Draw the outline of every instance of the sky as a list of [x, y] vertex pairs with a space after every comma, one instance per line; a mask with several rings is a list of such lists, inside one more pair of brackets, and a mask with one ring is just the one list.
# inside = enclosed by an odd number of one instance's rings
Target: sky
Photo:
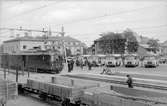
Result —
[[[91, 1], [63, 0], [49, 0], [51, 1], [43, 0], [29, 1], [19, 0], [9, 1], [0, 1], [0, 28], [18, 28], [21, 26], [25, 29], [35, 29], [42, 30], [43, 27], [47, 30], [51, 29], [51, 31], [61, 31], [61, 26], [63, 26], [66, 33], [65, 36], [70, 36], [75, 38], [85, 43], [89, 46], [92, 44], [95, 39], [99, 38], [101, 33], [108, 32], [121, 32], [128, 28], [134, 31], [139, 35], [145, 36], [151, 38], [159, 39], [161, 43], [167, 39], [167, 1], [164, 0], [158, 1], [153, 0], [143, 1], [144, 0], [138, 1], [127, 0], [123, 1], [119, 0], [119, 1], [114, 0], [110, 1], [95, 0]], [[3, 40], [11, 39], [11, 32], [7, 30], [0, 30], [0, 42], [5, 41]], [[37, 33], [33, 33], [33, 36], [39, 36], [43, 34]], [[20, 33], [24, 33], [15, 31], [15, 34]], [[56, 34], [52, 34], [52, 36], [56, 36]]]

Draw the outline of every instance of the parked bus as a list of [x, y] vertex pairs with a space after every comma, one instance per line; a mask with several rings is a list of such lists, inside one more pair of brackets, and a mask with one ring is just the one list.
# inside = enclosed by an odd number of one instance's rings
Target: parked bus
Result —
[[106, 56], [106, 66], [109, 67], [114, 67], [122, 65], [121, 64], [121, 59], [122, 61], [121, 56], [122, 55], [116, 54], [112, 55], [110, 55]]
[[158, 60], [156, 56], [151, 55], [149, 56], [144, 56], [144, 58], [143, 63], [144, 67], [155, 67], [159, 66], [159, 64]]
[[135, 54], [127, 54], [129, 55], [125, 55], [124, 58], [124, 63], [125, 67], [135, 67], [139, 65], [139, 59], [137, 55]]
[[99, 54], [98, 56], [97, 54], [98, 60], [98, 64], [97, 62], [98, 66], [104, 66], [105, 65], [106, 55]]

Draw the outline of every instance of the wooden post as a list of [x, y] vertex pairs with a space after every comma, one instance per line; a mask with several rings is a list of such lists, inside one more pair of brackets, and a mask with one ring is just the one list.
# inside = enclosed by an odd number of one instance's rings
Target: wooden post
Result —
[[75, 80], [71, 79], [71, 85], [74, 86], [74, 81]]
[[23, 60], [22, 67], [22, 73], [24, 77], [24, 73], [25, 67], [24, 66], [24, 62]]
[[51, 82], [54, 83], [55, 83], [55, 77], [51, 77]]
[[6, 68], [4, 68], [4, 79], [6, 79]]
[[28, 79], [30, 75], [29, 73], [29, 69], [27, 67], [28, 71], [27, 69], [28, 73]]
[[26, 61], [28, 74], [28, 79], [30, 77], [30, 73], [28, 67], [29, 64], [28, 59], [28, 54], [26, 57]]
[[17, 64], [16, 71], [16, 82], [18, 82], [18, 66]]

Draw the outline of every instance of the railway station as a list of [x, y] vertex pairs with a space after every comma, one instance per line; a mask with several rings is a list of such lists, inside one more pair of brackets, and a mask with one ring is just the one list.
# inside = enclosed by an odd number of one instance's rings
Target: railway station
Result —
[[50, 1], [43, 0], [39, 1], [30, 1], [28, 2], [23, 0], [11, 1], [2, 1], [0, 3], [1, 7], [0, 16], [0, 106], [167, 106], [167, 39], [166, 35], [167, 31], [166, 16], [167, 18], [167, 1], [125, 1], [78, 1], [58, 1], [60, 0]]

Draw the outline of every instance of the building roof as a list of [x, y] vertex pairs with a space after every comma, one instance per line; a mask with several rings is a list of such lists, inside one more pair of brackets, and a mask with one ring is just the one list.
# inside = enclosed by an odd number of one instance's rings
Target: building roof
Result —
[[167, 41], [165, 41], [160, 45], [163, 46], [167, 46]]
[[145, 48], [150, 48], [148, 44], [138, 44], [141, 46]]
[[28, 37], [24, 36], [25, 37], [19, 37], [5, 41], [3, 42], [6, 43], [10, 42], [23, 41], [42, 41], [42, 39], [38, 39], [33, 37], [29, 37], [28, 35]]
[[59, 41], [72, 42], [79, 42], [81, 46], [87, 47], [86, 44], [76, 39], [69, 36], [53, 36], [46, 38], [39, 36], [38, 37], [24, 36], [25, 37], [20, 37], [12, 39], [5, 41], [3, 42], [5, 43], [19, 41], [38, 41], [42, 42], [44, 40], [51, 41], [55, 41], [55, 40]]
[[136, 37], [137, 41], [141, 44], [147, 44], [147, 43], [150, 39], [150, 38], [143, 36], [139, 36], [137, 35]]
[[82, 42], [78, 40], [69, 36], [51, 36], [53, 37], [48, 37], [47, 41], [48, 40], [63, 40], [69, 42]]

